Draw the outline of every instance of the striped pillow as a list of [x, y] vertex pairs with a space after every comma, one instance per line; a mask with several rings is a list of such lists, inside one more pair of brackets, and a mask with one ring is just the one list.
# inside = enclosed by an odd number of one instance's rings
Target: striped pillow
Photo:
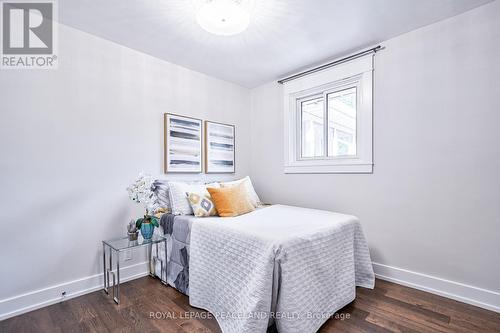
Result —
[[165, 212], [171, 212], [171, 206], [169, 196], [169, 190], [168, 181], [166, 180], [157, 179], [152, 183], [151, 189], [154, 195], [154, 199], [152, 204], [153, 212], [155, 213], [161, 209]]

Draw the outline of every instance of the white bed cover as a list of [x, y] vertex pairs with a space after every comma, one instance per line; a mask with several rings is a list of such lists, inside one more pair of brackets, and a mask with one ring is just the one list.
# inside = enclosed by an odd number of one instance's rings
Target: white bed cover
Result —
[[210, 218], [198, 219], [192, 224], [190, 258], [190, 305], [210, 311], [217, 319], [224, 333], [265, 332], [272, 317], [279, 332], [315, 333], [325, 321], [339, 309], [355, 299], [355, 286], [374, 288], [374, 274], [368, 248], [358, 219], [353, 216], [324, 211], [281, 205], [273, 205], [241, 216], [230, 218]]

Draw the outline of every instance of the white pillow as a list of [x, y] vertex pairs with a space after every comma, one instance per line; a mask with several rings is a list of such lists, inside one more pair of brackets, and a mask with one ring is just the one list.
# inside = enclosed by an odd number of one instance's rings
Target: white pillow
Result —
[[263, 203], [261, 201], [254, 189], [253, 185], [249, 176], [246, 177], [235, 181], [220, 183], [221, 187], [230, 187], [238, 185], [243, 182], [244, 182], [248, 198], [254, 207], [257, 207]]
[[219, 183], [205, 184], [190, 184], [183, 182], [179, 182], [169, 181], [169, 196], [172, 214], [177, 215], [193, 215], [193, 211], [187, 197], [187, 193], [192, 192], [205, 194], [209, 196], [209, 192], [205, 189], [208, 187], [220, 187]]

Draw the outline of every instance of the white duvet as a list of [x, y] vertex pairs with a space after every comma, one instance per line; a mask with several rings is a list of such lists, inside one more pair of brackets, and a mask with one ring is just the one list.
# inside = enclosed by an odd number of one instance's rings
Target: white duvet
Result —
[[266, 332], [270, 317], [273, 319], [279, 332], [316, 332], [323, 323], [339, 309], [355, 299], [355, 286], [374, 288], [374, 276], [368, 248], [358, 219], [353, 216], [318, 210], [279, 205], [275, 205], [233, 218], [212, 218], [196, 219], [192, 226], [191, 235], [189, 288], [191, 305], [208, 310], [215, 315], [224, 333]]

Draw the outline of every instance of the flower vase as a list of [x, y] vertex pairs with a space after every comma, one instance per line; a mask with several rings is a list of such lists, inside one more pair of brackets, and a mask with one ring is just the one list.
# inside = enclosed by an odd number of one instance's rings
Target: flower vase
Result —
[[152, 238], [154, 229], [154, 225], [151, 223], [146, 223], [142, 222], [140, 230], [142, 235], [144, 239], [148, 240]]

